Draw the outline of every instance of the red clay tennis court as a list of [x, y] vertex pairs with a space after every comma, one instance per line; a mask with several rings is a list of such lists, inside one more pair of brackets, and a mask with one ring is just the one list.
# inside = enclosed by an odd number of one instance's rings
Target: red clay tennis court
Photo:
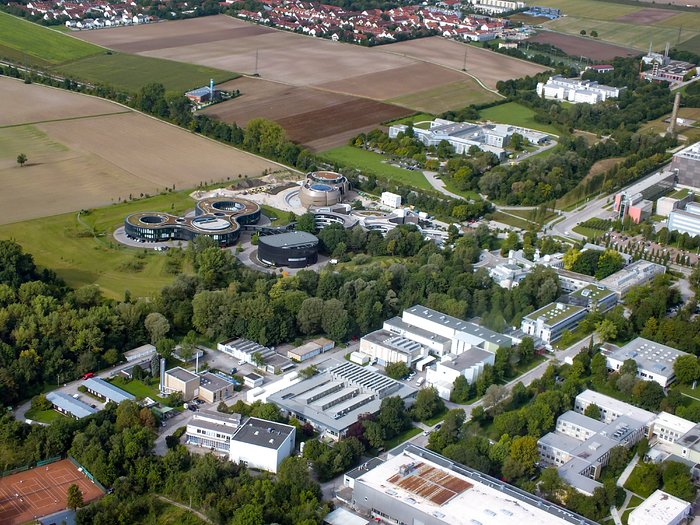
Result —
[[60, 461], [15, 474], [0, 478], [0, 525], [19, 525], [40, 517], [62, 510], [66, 508], [68, 486], [72, 484], [78, 485], [82, 492], [84, 501], [88, 502], [101, 497], [103, 493], [99, 487], [91, 481], [69, 460], [65, 459]]

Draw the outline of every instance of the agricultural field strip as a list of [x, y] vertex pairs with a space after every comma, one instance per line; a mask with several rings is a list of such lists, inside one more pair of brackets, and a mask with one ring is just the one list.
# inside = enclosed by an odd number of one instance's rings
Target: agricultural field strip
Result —
[[0, 129], [10, 128], [55, 122], [59, 122], [103, 117], [128, 113], [132, 113], [134, 111], [130, 109], [122, 109], [124, 110], [90, 115], [86, 115], [54, 119], [50, 119], [35, 121], [23, 122], [12, 124], [0, 125]]

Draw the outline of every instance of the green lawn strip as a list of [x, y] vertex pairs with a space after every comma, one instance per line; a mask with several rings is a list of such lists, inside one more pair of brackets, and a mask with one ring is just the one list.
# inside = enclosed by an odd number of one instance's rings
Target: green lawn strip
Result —
[[422, 421], [422, 423], [428, 426], [432, 427], [441, 422], [444, 418], [446, 413], [447, 413], [447, 409], [444, 410], [444, 411], [437, 415], [431, 418]]
[[144, 56], [111, 52], [93, 56], [61, 65], [55, 68], [57, 72], [77, 78], [92, 83], [103, 83], [128, 92], [136, 92], [143, 86], [150, 83], [162, 83], [168, 91], [180, 93], [195, 88], [208, 85], [211, 78], [218, 84], [239, 77], [236, 73], [203, 66]]
[[582, 235], [588, 238], [592, 238], [602, 236], [605, 232], [602, 230], [598, 230], [579, 225], [572, 228], [572, 232], [573, 231]]
[[552, 125], [541, 123], [536, 121], [534, 111], [516, 102], [510, 102], [508, 103], [495, 106], [484, 109], [479, 112], [480, 118], [484, 120], [490, 120], [496, 122], [510, 124], [517, 126], [538, 130], [556, 135], [562, 133]]
[[[177, 214], [193, 209], [194, 203], [186, 191], [165, 194], [126, 203], [115, 204], [93, 210], [88, 214], [82, 214], [81, 219], [88, 227], [78, 222], [76, 212], [0, 226], [0, 239], [13, 239], [20, 243], [26, 251], [32, 254], [38, 265], [54, 269], [72, 288], [88, 284], [98, 284], [106, 296], [117, 299], [123, 298], [124, 290], [129, 289], [134, 297], [152, 295], [175, 278], [163, 271], [167, 255], [145, 248], [132, 248], [119, 244], [112, 236], [113, 231], [121, 225], [128, 214], [140, 211], [161, 211]], [[130, 271], [124, 266], [138, 256], [143, 258], [143, 268], [139, 271]], [[93, 237], [93, 231], [97, 234], [97, 238]]]
[[[387, 126], [402, 124], [408, 125], [409, 124], [414, 124], [421, 122], [425, 122], [434, 120], [436, 116], [426, 113], [418, 113], [413, 115], [405, 117], [386, 123], [386, 127]], [[421, 126], [414, 126], [420, 128], [427, 129], [427, 126]]]
[[68, 417], [52, 409], [40, 411], [31, 409], [26, 412], [25, 417], [30, 420], [39, 422], [49, 424], [61, 419], [65, 419]]
[[533, 227], [533, 223], [529, 222], [525, 220], [508, 214], [500, 211], [496, 211], [488, 216], [489, 219], [498, 222], [522, 229], [527, 230]]
[[387, 451], [392, 449], [404, 442], [421, 433], [423, 431], [417, 427], [412, 427], [400, 434], [389, 440], [385, 441], [384, 447]]
[[158, 388], [147, 384], [143, 381], [133, 379], [129, 380], [123, 377], [118, 376], [110, 381], [113, 385], [133, 395], [139, 399], [143, 399], [149, 397], [154, 400], [162, 402], [166, 400], [160, 397]]
[[389, 164], [384, 156], [376, 153], [349, 146], [342, 146], [322, 153], [321, 156], [330, 162], [334, 162], [344, 166], [359, 169], [365, 175], [371, 175], [403, 184], [419, 189], [430, 190], [434, 189], [420, 171], [414, 171], [408, 170]]
[[272, 226], [282, 226], [286, 225], [290, 223], [289, 216], [290, 212], [278, 209], [268, 205], [261, 205], [262, 213], [271, 220]]
[[477, 201], [481, 200], [481, 198], [476, 191], [464, 190], [458, 189], [452, 179], [448, 176], [444, 176], [441, 180], [444, 182], [445, 188], [449, 191], [458, 195], [467, 200], [473, 200]]
[[9, 58], [16, 59], [23, 63], [32, 63], [38, 65], [55, 64], [83, 58], [104, 52], [104, 48], [89, 43], [3, 12], [0, 12], [0, 45], [3, 49], [8, 48], [20, 54]]

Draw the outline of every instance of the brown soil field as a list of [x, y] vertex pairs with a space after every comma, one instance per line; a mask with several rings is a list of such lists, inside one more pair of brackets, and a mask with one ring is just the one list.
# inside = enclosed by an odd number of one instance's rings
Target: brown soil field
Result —
[[405, 116], [413, 111], [404, 108], [371, 100], [309, 88], [292, 86], [253, 78], [240, 78], [221, 85], [225, 89], [239, 89], [242, 93], [241, 97], [207, 108], [204, 113], [230, 123], [234, 122], [244, 127], [251, 118], [262, 117], [274, 120], [283, 126], [291, 139], [316, 151], [344, 145], [350, 137], [377, 126], [380, 122]]
[[[385, 71], [369, 73], [319, 85], [319, 88], [340, 92], [345, 92], [364, 97], [382, 100], [388, 98], [395, 98], [462, 80], [466, 77], [461, 73], [442, 67], [425, 63], [416, 63], [408, 66], [404, 66]], [[392, 95], [387, 97], [388, 92]]]
[[128, 109], [105, 100], [86, 96], [81, 96], [59, 89], [54, 89], [35, 84], [28, 84], [6, 77], [0, 77], [0, 127], [41, 121], [89, 116], [128, 111]]
[[489, 88], [495, 89], [497, 81], [523, 77], [527, 75], [533, 75], [548, 69], [540, 65], [520, 60], [490, 51], [478, 48], [440, 37], [425, 38], [401, 42], [373, 49], [385, 54], [394, 53], [454, 69], [461, 70], [464, 64], [465, 48], [467, 53], [467, 72], [477, 77]]
[[652, 25], [672, 17], [678, 14], [678, 11], [648, 8], [650, 9], [645, 9], [616, 18], [614, 21], [619, 22], [641, 25]]
[[640, 54], [640, 51], [633, 49], [590, 39], [548, 31], [543, 31], [528, 40], [536, 42], [552, 44], [572, 56], [583, 55], [594, 60], [609, 60], [617, 56], [635, 56]]
[[[196, 186], [200, 183], [237, 178], [239, 174], [254, 178], [267, 169], [280, 169], [277, 165], [241, 151], [192, 134], [186, 131], [135, 112], [43, 122], [31, 125], [0, 128], [0, 178], [4, 185], [0, 194], [0, 209], [4, 210], [0, 222], [7, 223], [105, 205], [145, 193], [155, 193], [166, 188], [186, 189]], [[63, 92], [66, 97], [75, 97], [76, 101], [67, 101], [67, 105], [74, 104], [80, 109], [80, 102], [90, 103], [93, 99], [78, 94]], [[28, 98], [19, 93], [12, 99], [17, 108], [27, 107]], [[19, 152], [27, 153], [28, 164], [20, 168], [14, 160]], [[0, 84], [0, 101], [9, 100], [3, 89], [5, 81]], [[25, 120], [17, 110], [14, 114], [15, 122]], [[44, 86], [26, 86], [48, 90]]]

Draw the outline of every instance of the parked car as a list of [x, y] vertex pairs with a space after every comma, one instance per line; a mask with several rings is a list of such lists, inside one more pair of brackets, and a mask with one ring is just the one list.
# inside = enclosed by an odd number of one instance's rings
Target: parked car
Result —
[[82, 380], [86, 380], [90, 378], [94, 377], [95, 374], [92, 372], [88, 372], [82, 376]]
[[237, 368], [236, 367], [232, 367], [234, 368], [231, 368], [230, 373], [232, 375], [236, 373], [237, 372]]

